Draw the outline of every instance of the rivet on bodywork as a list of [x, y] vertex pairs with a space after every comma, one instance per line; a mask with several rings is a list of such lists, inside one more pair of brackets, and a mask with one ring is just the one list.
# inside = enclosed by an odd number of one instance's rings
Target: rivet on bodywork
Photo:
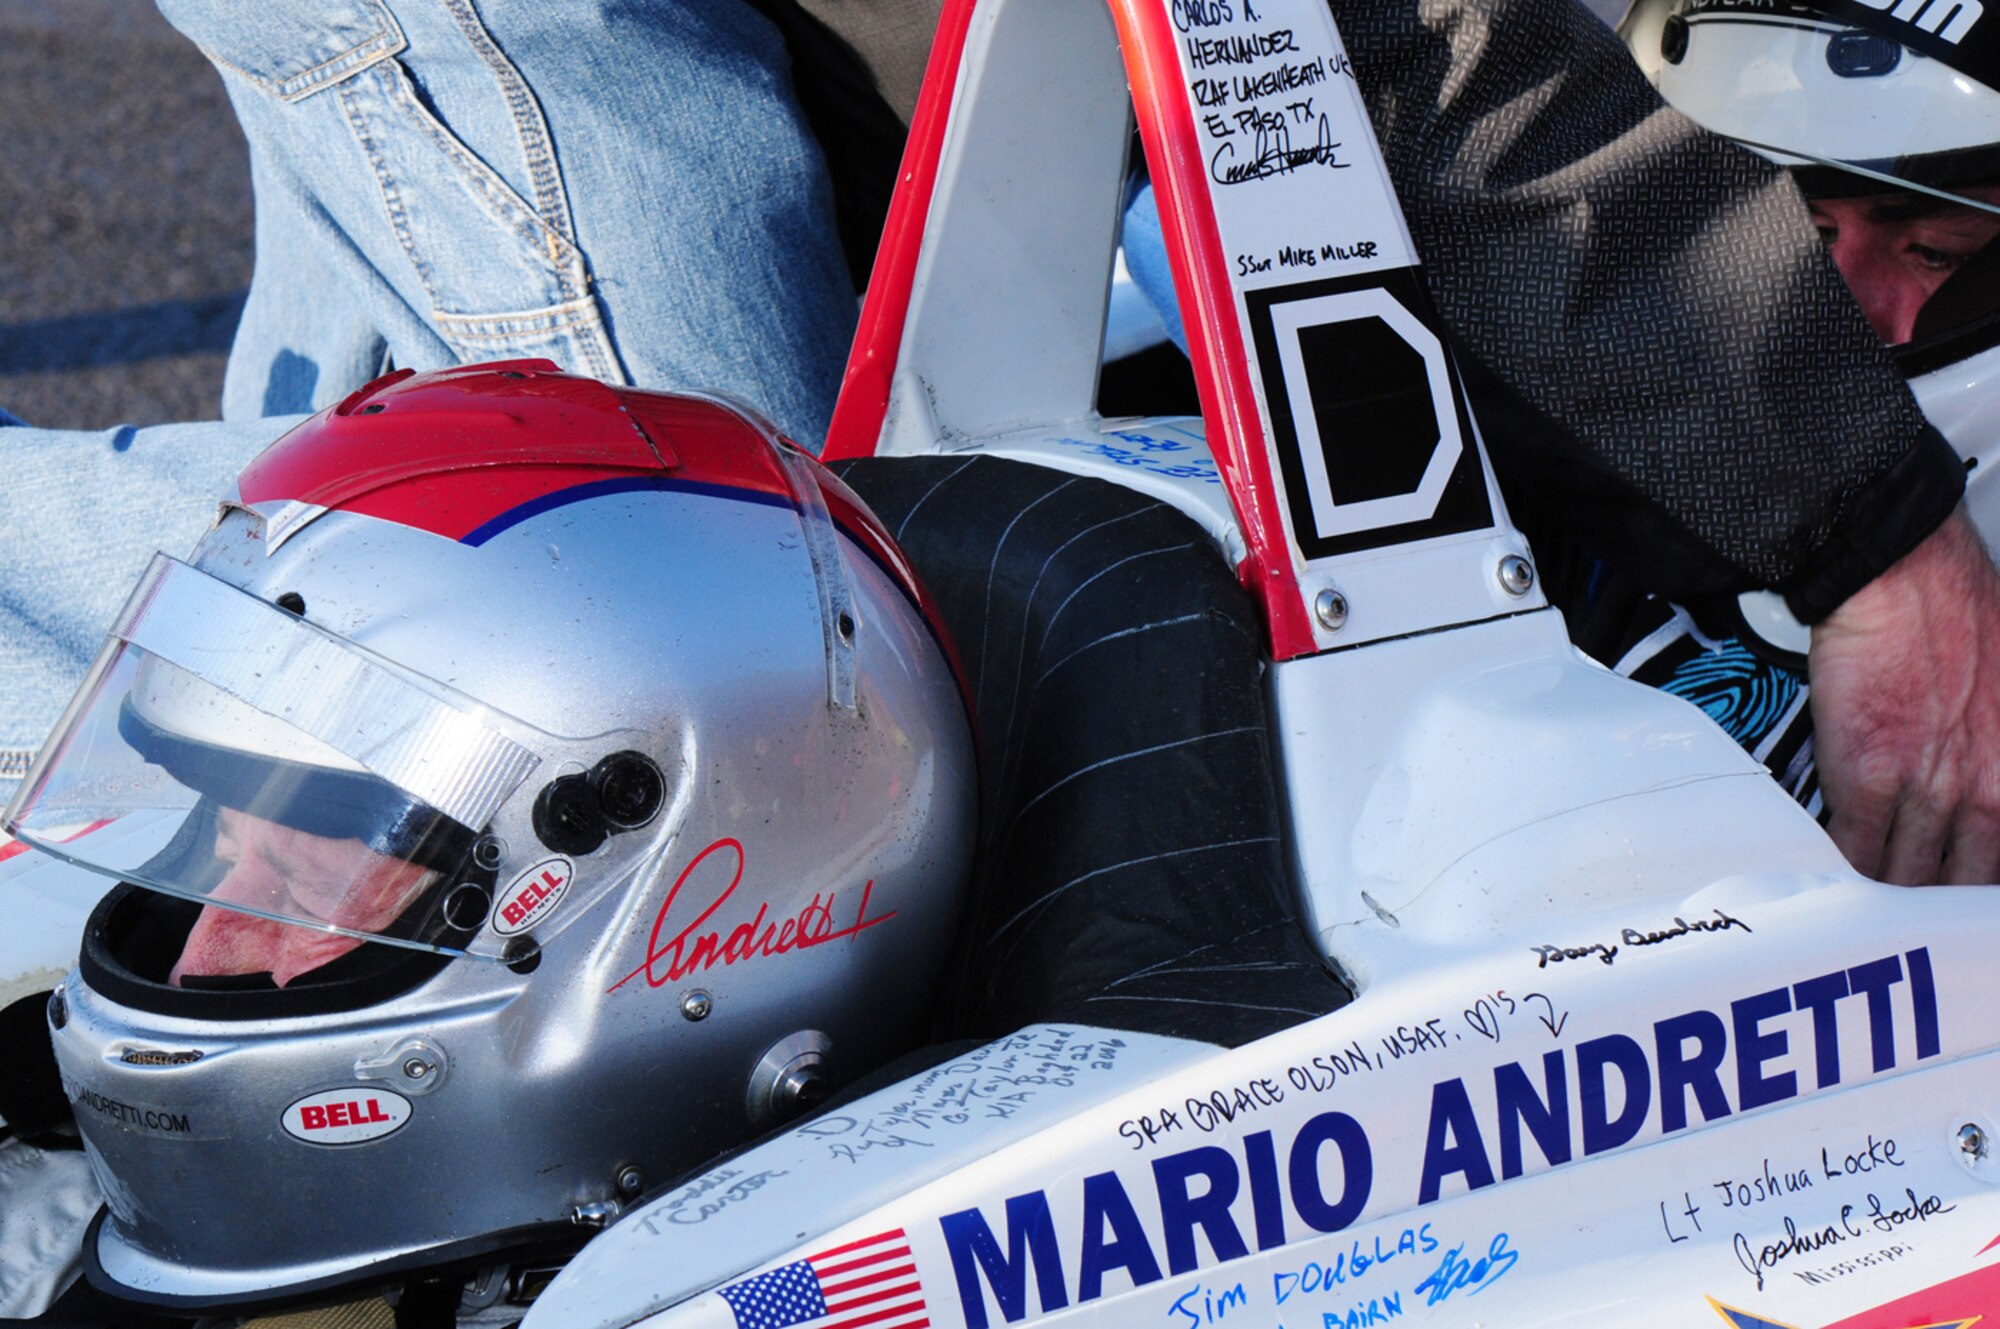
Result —
[[622, 1213], [622, 1206], [615, 1199], [577, 1204], [572, 1209], [572, 1222], [577, 1226], [600, 1228], [607, 1226]]
[[1526, 596], [1533, 588], [1535, 583], [1535, 570], [1527, 558], [1517, 554], [1509, 554], [1500, 560], [1497, 573], [1500, 584], [1508, 594], [1518, 597]]

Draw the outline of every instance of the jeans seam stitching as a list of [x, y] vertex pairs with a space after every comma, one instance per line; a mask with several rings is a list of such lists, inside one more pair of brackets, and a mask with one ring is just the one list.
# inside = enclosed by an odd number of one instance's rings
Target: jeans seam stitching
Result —
[[430, 303], [434, 308], [439, 301], [427, 265], [419, 254], [408, 226], [407, 215], [394, 180], [387, 168], [387, 162], [368, 126], [349, 84], [342, 84], [338, 94], [343, 110], [358, 141], [371, 164], [391, 227]]
[[513, 120], [529, 173], [536, 214], [550, 232], [548, 250], [565, 303], [581, 302], [578, 322], [563, 325], [576, 328], [575, 344], [596, 377], [623, 382], [627, 379], [611, 345], [601, 310], [591, 291], [588, 261], [578, 246], [566, 186], [556, 158], [547, 119], [529, 83], [491, 34], [472, 0], [442, 0], [463, 34], [499, 84]]
[[376, 6], [372, 6], [383, 25], [373, 36], [285, 79], [276, 80], [251, 72], [204, 46], [200, 48], [205, 56], [218, 67], [229, 70], [282, 101], [295, 103], [348, 79], [407, 48], [407, 39], [392, 15]]
[[503, 342], [524, 337], [561, 335], [569, 337], [575, 350], [585, 359], [589, 375], [620, 384], [631, 382], [610, 347], [596, 298], [589, 294], [543, 310], [506, 312], [494, 314], [462, 314], [433, 310], [440, 332], [453, 343]]
[[550, 275], [556, 278], [559, 289], [568, 287], [558, 256], [571, 247], [554, 229], [428, 111], [415, 96], [406, 70], [395, 64], [387, 77], [389, 98], [409, 113], [422, 132], [459, 167], [463, 180], [493, 207], [498, 219], [550, 261]]
[[594, 376], [615, 383], [630, 383], [630, 378], [618, 361], [603, 322], [601, 311], [594, 296], [586, 295], [592, 309], [587, 330], [589, 335], [582, 339], [583, 350], [590, 361]]
[[[584, 325], [595, 320], [596, 311], [589, 296], [539, 310], [521, 311], [506, 311], [490, 314], [449, 313], [439, 310], [433, 312], [442, 326], [452, 328], [459, 336], [511, 336], [523, 333]], [[513, 325], [509, 330], [493, 332], [479, 332], [471, 330], [474, 324]]]
[[[502, 51], [469, 0], [443, 0], [446, 7], [468, 41], [500, 85], [514, 122], [529, 170], [538, 215], [557, 234], [573, 246], [576, 240], [564, 183], [555, 162], [551, 134], [538, 100], [515, 64]], [[571, 299], [580, 292], [565, 292]]]
[[[551, 308], [569, 310], [540, 331], [565, 335], [591, 375], [616, 382], [629, 382], [611, 347], [601, 308], [590, 288], [587, 266], [580, 251], [463, 144], [423, 106], [404, 67], [394, 60], [377, 60], [370, 68], [391, 105], [404, 112], [461, 173], [461, 178], [487, 202], [501, 223], [547, 259], [558, 293], [567, 298]], [[467, 333], [454, 328], [453, 321], [469, 317], [444, 312], [429, 268], [420, 255], [388, 158], [371, 132], [352, 78], [337, 84], [342, 107], [375, 173], [390, 223], [426, 295], [440, 333], [450, 328], [460, 341], [501, 340], [527, 332]]]

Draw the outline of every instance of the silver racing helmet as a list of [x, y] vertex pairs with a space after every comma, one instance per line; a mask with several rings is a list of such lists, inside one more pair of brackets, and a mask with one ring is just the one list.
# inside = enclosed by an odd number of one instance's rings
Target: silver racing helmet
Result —
[[90, 917], [79, 964], [49, 1005], [56, 1058], [106, 1204], [87, 1240], [86, 1270], [99, 1287], [152, 1304], [188, 1309], [304, 1298], [573, 1243], [639, 1193], [723, 1151], [909, 1045], [949, 946], [972, 845], [975, 781], [968, 717], [943, 629], [893, 541], [850, 490], [752, 414], [718, 399], [614, 389], [524, 361], [381, 379], [287, 434], [248, 468], [190, 559], [155, 558], [4, 819], [19, 840], [119, 882]]

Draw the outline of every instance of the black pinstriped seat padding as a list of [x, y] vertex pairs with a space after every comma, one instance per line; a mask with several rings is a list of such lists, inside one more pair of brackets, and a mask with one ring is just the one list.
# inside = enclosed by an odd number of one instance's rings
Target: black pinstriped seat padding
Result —
[[942, 608], [978, 706], [982, 765], [980, 849], [966, 928], [941, 1008], [940, 1037], [993, 1036], [1034, 1021], [1072, 1021], [1237, 1045], [1341, 1006], [1350, 998], [1308, 942], [1293, 905], [1268, 736], [1260, 629], [1253, 607], [1208, 536], [1174, 508], [1111, 483], [989, 457], [863, 459], [834, 468], [867, 500], [902, 545]]

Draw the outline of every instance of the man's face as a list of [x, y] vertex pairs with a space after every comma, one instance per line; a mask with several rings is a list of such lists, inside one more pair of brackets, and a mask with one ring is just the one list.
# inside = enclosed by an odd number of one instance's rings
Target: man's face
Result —
[[[218, 813], [214, 855], [229, 868], [208, 897], [289, 918], [317, 921], [362, 932], [381, 932], [414, 900], [433, 875], [425, 868], [369, 850], [360, 840], [322, 838], [227, 808]], [[178, 986], [183, 977], [270, 973], [279, 987], [361, 945], [356, 938], [272, 920], [214, 905], [203, 909], [168, 980]]]
[[[1879, 336], [1891, 346], [1911, 340], [1919, 311], [1932, 294], [1968, 260], [2000, 234], [2000, 215], [1910, 191], [1860, 197], [1812, 200], [1813, 219], [1833, 258]], [[1963, 192], [1987, 202], [2000, 202], [2000, 185], [1971, 187]]]

